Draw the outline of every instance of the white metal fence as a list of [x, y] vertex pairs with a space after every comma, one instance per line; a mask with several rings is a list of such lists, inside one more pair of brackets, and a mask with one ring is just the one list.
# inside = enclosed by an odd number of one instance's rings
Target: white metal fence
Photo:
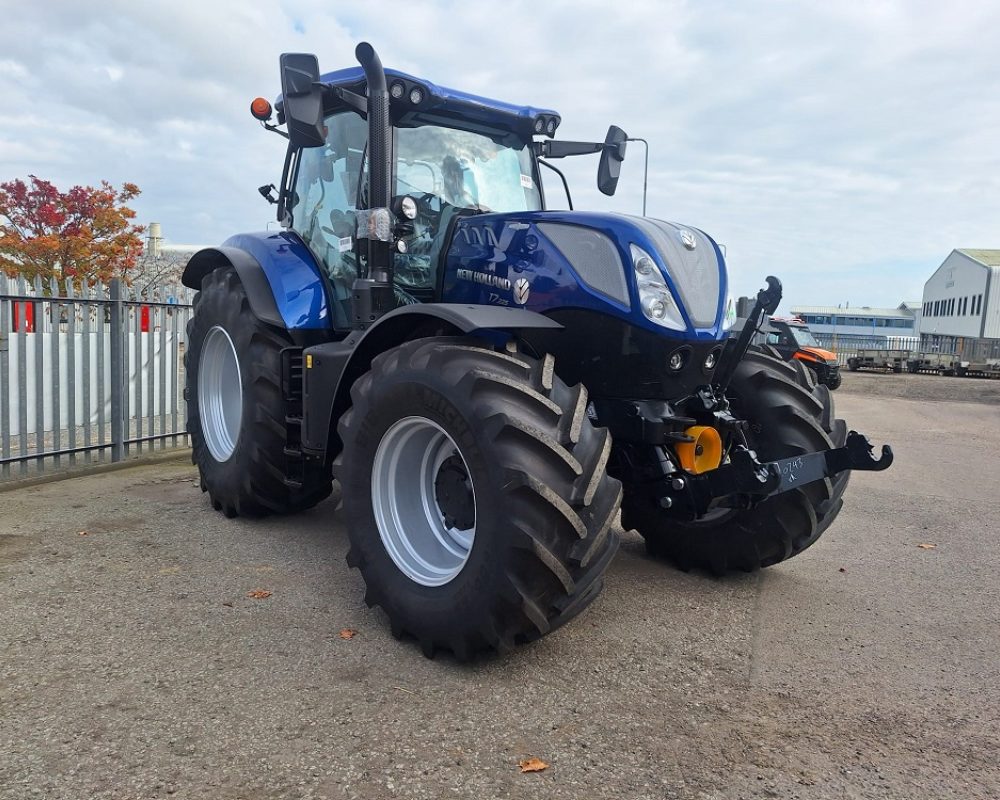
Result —
[[78, 463], [122, 460], [130, 455], [187, 444], [186, 423], [182, 393], [184, 336], [193, 292], [183, 287], [160, 287], [140, 295], [117, 279], [106, 285], [32, 281], [0, 276], [0, 481]]
[[912, 352], [919, 349], [919, 338], [915, 337], [870, 336], [847, 334], [835, 334], [824, 332], [812, 332], [821, 346], [832, 351], [837, 355], [839, 363], [846, 364], [849, 357], [857, 356], [859, 350], [903, 350]]

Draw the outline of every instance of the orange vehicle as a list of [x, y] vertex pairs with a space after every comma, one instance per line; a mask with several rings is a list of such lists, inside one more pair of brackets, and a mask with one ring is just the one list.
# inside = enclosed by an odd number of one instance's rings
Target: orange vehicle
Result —
[[837, 389], [841, 384], [840, 366], [836, 354], [821, 347], [803, 320], [796, 318], [786, 318], [772, 317], [768, 325], [764, 330], [766, 344], [772, 347], [786, 360], [797, 359], [814, 371], [817, 382], [825, 385], [831, 390]]

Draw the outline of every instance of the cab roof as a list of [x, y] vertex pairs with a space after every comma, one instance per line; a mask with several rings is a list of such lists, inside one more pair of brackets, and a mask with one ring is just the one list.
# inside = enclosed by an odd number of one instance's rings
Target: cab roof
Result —
[[[402, 127], [416, 127], [422, 125], [441, 125], [486, 135], [503, 144], [514, 145], [532, 141], [532, 135], [552, 135], [561, 121], [559, 114], [553, 110], [513, 104], [447, 88], [393, 69], [386, 69], [385, 74], [390, 93], [390, 112], [393, 124]], [[366, 86], [364, 72], [359, 66], [322, 74], [320, 80], [331, 87], [340, 87], [364, 95]], [[331, 113], [348, 109], [347, 105], [331, 92], [325, 102], [325, 113]], [[415, 90], [419, 91], [420, 101], [414, 104], [411, 99]], [[392, 97], [393, 88], [402, 92], [400, 97]], [[281, 108], [280, 96], [275, 106]]]

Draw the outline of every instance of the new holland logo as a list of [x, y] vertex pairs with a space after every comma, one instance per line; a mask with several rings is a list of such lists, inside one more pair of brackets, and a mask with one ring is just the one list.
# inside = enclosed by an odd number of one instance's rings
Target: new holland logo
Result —
[[520, 305], [525, 305], [530, 295], [530, 285], [528, 280], [522, 277], [515, 281], [513, 287], [513, 291], [514, 301]]
[[456, 276], [458, 280], [465, 280], [491, 287], [501, 289], [507, 291], [511, 291], [511, 284], [508, 279], [489, 273], [467, 269], [457, 269]]
[[682, 229], [679, 233], [680, 239], [685, 248], [689, 250], [694, 250], [697, 243], [694, 235], [690, 230]]

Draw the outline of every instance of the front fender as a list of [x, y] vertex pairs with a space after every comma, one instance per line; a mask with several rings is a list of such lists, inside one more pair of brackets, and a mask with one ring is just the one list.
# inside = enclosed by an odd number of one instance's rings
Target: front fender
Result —
[[531, 329], [554, 331], [562, 329], [561, 324], [539, 313], [525, 309], [471, 304], [416, 304], [399, 307], [382, 317], [364, 332], [356, 331], [340, 341], [319, 344], [304, 350], [304, 419], [302, 429], [302, 449], [315, 456], [325, 453], [331, 460], [339, 449], [339, 440], [335, 439], [336, 421], [350, 405], [350, 389], [355, 380], [369, 370], [373, 359], [379, 354], [412, 339], [428, 336], [474, 334], [492, 340], [509, 338], [512, 333]]

